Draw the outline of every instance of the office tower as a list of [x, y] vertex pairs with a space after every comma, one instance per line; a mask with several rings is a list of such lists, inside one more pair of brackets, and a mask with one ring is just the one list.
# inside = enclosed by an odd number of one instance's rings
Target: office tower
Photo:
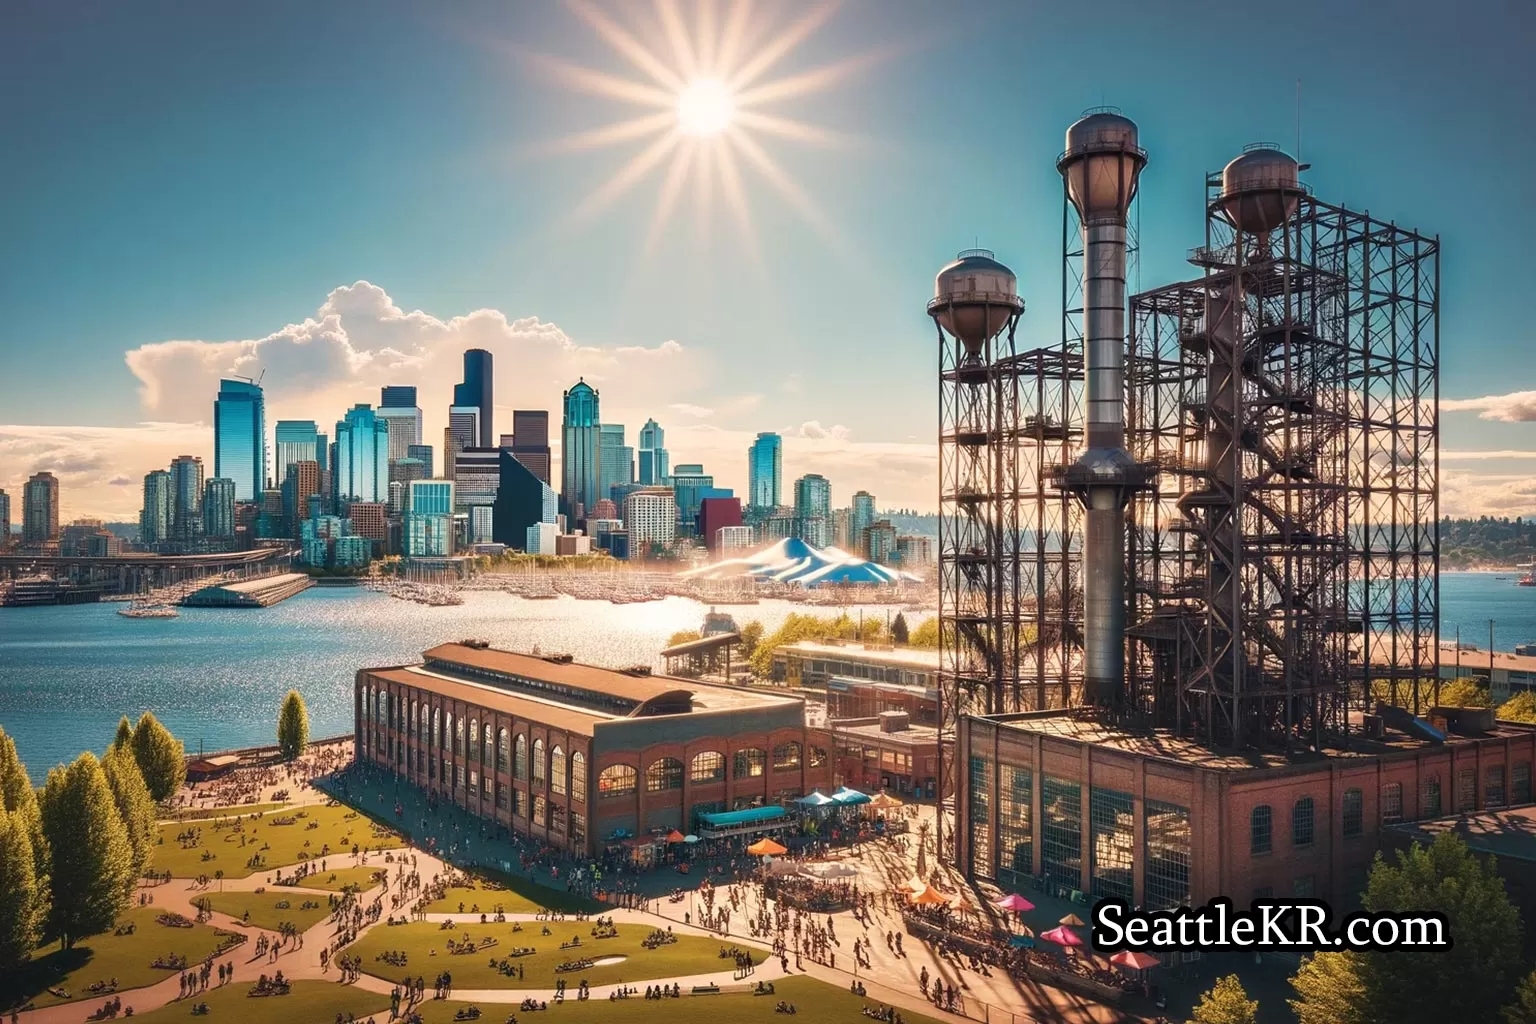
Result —
[[389, 480], [391, 484], [399, 483], [407, 487], [411, 481], [418, 479], [426, 479], [430, 477], [427, 466], [419, 458], [408, 457], [400, 460], [391, 461], [389, 468]]
[[348, 506], [346, 517], [351, 534], [368, 538], [382, 547], [388, 540], [388, 506], [382, 502], [354, 502]]
[[589, 519], [600, 520], [614, 520], [618, 518], [618, 503], [608, 498], [601, 498], [594, 505], [593, 509], [589, 510]]
[[426, 444], [410, 445], [407, 450], [407, 458], [419, 460], [423, 464], [422, 479], [431, 479], [434, 475], [434, 451], [433, 446]]
[[881, 564], [892, 564], [895, 560], [898, 539], [896, 530], [889, 520], [878, 520], [865, 530], [864, 541], [868, 560]]
[[623, 516], [632, 556], [645, 557], [655, 547], [670, 547], [674, 542], [678, 512], [678, 508], [673, 491], [665, 488], [646, 488], [632, 493], [626, 498]]
[[323, 475], [327, 475], [331, 472], [334, 465], [334, 460], [331, 456], [335, 446], [330, 442], [328, 434], [317, 432], [314, 457]]
[[750, 448], [748, 455], [748, 504], [752, 509], [766, 510], [774, 508], [780, 504], [781, 484], [782, 438], [777, 433], [761, 432]]
[[713, 476], [705, 473], [702, 464], [681, 464], [674, 469], [671, 479], [679, 521], [691, 535], [697, 518], [700, 502], [714, 486]]
[[491, 506], [495, 502], [500, 476], [500, 456], [503, 449], [474, 447], [463, 450], [456, 455], [454, 472], [456, 512], [468, 512], [476, 506]]
[[203, 502], [203, 528], [205, 536], [218, 539], [233, 539], [236, 535], [235, 489], [233, 480], [215, 477], [205, 481]]
[[447, 557], [453, 554], [453, 516], [455, 500], [453, 482], [438, 480], [417, 480], [410, 483], [409, 511], [406, 515], [404, 535], [406, 557]]
[[602, 424], [599, 429], [599, 483], [597, 497], [593, 499], [593, 504], [605, 497], [609, 497], [613, 488], [617, 486], [621, 487], [634, 482], [634, 449], [625, 444], [625, 427], [621, 424]]
[[[388, 506], [392, 515], [400, 515], [404, 513], [408, 491], [406, 482], [391, 478], [388, 487]], [[395, 464], [391, 464], [391, 472], [393, 473]]]
[[95, 558], [110, 557], [120, 553], [121, 541], [103, 527], [102, 520], [87, 518], [76, 520], [62, 527], [60, 534], [59, 552], [62, 556]]
[[665, 447], [664, 430], [654, 419], [648, 419], [646, 423], [640, 430], [637, 444], [638, 466], [638, 483], [648, 486], [656, 486], [665, 484], [670, 473], [669, 455]]
[[387, 500], [388, 468], [388, 428], [367, 403], [357, 403], [336, 426], [336, 447], [333, 480], [337, 510], [356, 501], [379, 502]]
[[58, 539], [59, 527], [58, 511], [59, 503], [59, 482], [51, 472], [42, 471], [30, 478], [24, 486], [23, 497], [23, 544], [29, 546], [43, 545]]
[[4, 489], [0, 489], [0, 551], [6, 550], [11, 542], [11, 521], [10, 498]]
[[599, 393], [581, 380], [563, 394], [562, 452], [562, 482], [561, 495], [569, 515], [580, 518], [602, 495], [599, 485], [600, 459], [600, 428]]
[[215, 476], [235, 480], [237, 500], [259, 500], [266, 480], [264, 401], [261, 387], [248, 379], [222, 379], [214, 411], [215, 445]]
[[443, 478], [452, 481], [454, 477], [455, 462], [458, 454], [464, 447], [459, 437], [455, 435], [453, 426], [448, 426], [444, 431]]
[[172, 474], [166, 470], [155, 470], [146, 474], [143, 480], [142, 505], [140, 515], [140, 544], [150, 547], [169, 541], [172, 537], [174, 518], [174, 508]]
[[549, 442], [549, 412], [542, 410], [513, 410], [513, 455], [546, 484], [551, 484], [551, 452]]
[[203, 461], [198, 457], [182, 454], [171, 461], [170, 468], [172, 495], [172, 536], [179, 541], [189, 541], [200, 535], [202, 531], [202, 512], [201, 505], [204, 483]]
[[867, 558], [868, 552], [865, 546], [865, 532], [875, 521], [875, 497], [867, 492], [860, 490], [853, 495], [849, 524], [849, 538], [853, 546], [852, 552]]
[[830, 521], [830, 483], [820, 474], [809, 474], [795, 481], [795, 513], [798, 524], [797, 535], [807, 543], [815, 547], [827, 546]]
[[510, 451], [502, 448], [499, 453], [499, 481], [493, 508], [492, 540], [514, 548], [525, 547], [528, 526], [544, 523], [555, 524], [558, 516], [558, 500], [554, 490]]
[[490, 352], [479, 349], [471, 349], [464, 352], [464, 382], [455, 386], [453, 404], [455, 408], [477, 410], [477, 436], [461, 447], [494, 448], [493, 412], [494, 414], [492, 356]]
[[275, 456], [273, 468], [273, 478], [280, 482], [286, 479], [288, 466], [300, 461], [315, 461], [323, 470], [325, 459], [320, 453], [324, 436], [319, 433], [315, 422], [311, 420], [279, 420], [275, 429]]
[[305, 519], [312, 499], [321, 494], [321, 475], [318, 464], [312, 458], [289, 463], [282, 485], [284, 528], [285, 535], [298, 537], [301, 523]]
[[417, 406], [415, 386], [387, 386], [382, 389], [378, 415], [388, 423], [389, 435], [388, 459], [392, 461], [407, 457], [409, 446], [422, 443], [422, 410]]
[[710, 497], [701, 500], [698, 518], [698, 532], [711, 552], [719, 554], [719, 534], [722, 529], [742, 526], [742, 509], [740, 499], [733, 497]]

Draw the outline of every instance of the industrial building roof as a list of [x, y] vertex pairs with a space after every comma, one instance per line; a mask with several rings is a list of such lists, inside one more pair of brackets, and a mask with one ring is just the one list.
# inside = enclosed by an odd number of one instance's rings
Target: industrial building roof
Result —
[[[839, 739], [846, 736], [894, 746], [907, 746], [911, 747], [937, 745], [939, 736], [937, 727], [913, 724], [897, 731], [884, 731], [877, 720], [834, 720], [830, 727], [834, 736]], [[856, 721], [860, 724], [848, 724]]]
[[379, 680], [428, 689], [448, 699], [473, 704], [527, 720], [539, 722], [567, 732], [590, 737], [599, 722], [618, 720], [619, 716], [574, 707], [554, 701], [538, 699], [514, 694], [489, 684], [457, 679], [430, 671], [420, 666], [368, 670], [369, 674]]
[[1409, 837], [1419, 842], [1429, 843], [1441, 832], [1453, 831], [1460, 835], [1474, 852], [1492, 854], [1502, 859], [1536, 861], [1536, 805], [1496, 810], [1490, 810], [1423, 821], [1407, 822], [1386, 826], [1384, 830]]
[[555, 683], [575, 689], [614, 696], [637, 704], [677, 691], [683, 681], [666, 677], [639, 675], [573, 662], [560, 662], [539, 656], [488, 648], [473, 647], [460, 643], [438, 645], [424, 652], [427, 663], [440, 662]]
[[263, 576], [231, 583], [221, 584], [214, 588], [209, 588], [240, 594], [259, 593], [268, 589], [284, 585], [305, 575], [301, 573], [288, 573], [284, 574]]

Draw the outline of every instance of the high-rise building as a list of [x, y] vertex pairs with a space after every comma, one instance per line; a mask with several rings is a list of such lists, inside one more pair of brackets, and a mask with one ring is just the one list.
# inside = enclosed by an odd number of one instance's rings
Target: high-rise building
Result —
[[934, 538], [924, 535], [902, 535], [897, 537], [895, 546], [896, 562], [904, 569], [912, 570], [921, 569], [933, 563]]
[[61, 528], [59, 546], [60, 554], [65, 556], [95, 558], [116, 556], [121, 550], [121, 542], [116, 536], [105, 529], [101, 519], [77, 519]]
[[4, 490], [0, 488], [0, 551], [6, 550], [11, 542], [11, 520], [10, 497]]
[[669, 454], [665, 447], [664, 430], [654, 419], [648, 419], [646, 423], [640, 430], [637, 445], [638, 467], [638, 483], [648, 486], [657, 486], [665, 484], [670, 474]]
[[422, 443], [422, 411], [417, 404], [415, 386], [384, 386], [381, 391], [381, 402], [377, 412], [378, 416], [387, 422], [389, 433], [389, 460], [394, 461], [408, 457], [408, 447]]
[[549, 412], [542, 410], [513, 410], [513, 435], [512, 452], [516, 458], [546, 484], [551, 484], [551, 451], [549, 443]]
[[300, 461], [314, 461], [323, 470], [327, 459], [322, 452], [328, 445], [328, 438], [318, 432], [316, 423], [312, 420], [279, 420], [275, 429], [275, 456], [273, 468], [274, 479], [280, 482], [286, 479], [289, 466]]
[[621, 487], [635, 482], [634, 449], [625, 444], [625, 427], [621, 424], [602, 424], [599, 429], [599, 480], [597, 496], [593, 500], [592, 505], [603, 498], [610, 497], [613, 487]]
[[537, 524], [555, 524], [558, 519], [558, 499], [552, 488], [540, 478], [508, 449], [504, 448], [499, 451], [499, 479], [494, 505], [492, 540], [514, 548], [524, 547], [528, 527]]
[[863, 557], [869, 557], [865, 543], [865, 533], [876, 520], [875, 497], [866, 491], [860, 490], [853, 495], [849, 523], [850, 540], [854, 546], [853, 552]]
[[202, 509], [203, 513], [203, 531], [206, 536], [213, 539], [232, 540], [236, 535], [235, 490], [233, 480], [215, 477], [208, 479], [205, 483]]
[[355, 535], [367, 538], [375, 543], [377, 550], [383, 548], [388, 539], [388, 506], [382, 502], [354, 502], [348, 506], [346, 518], [350, 524], [350, 532]]
[[454, 387], [453, 407], [465, 409], [472, 408], [477, 411], [477, 434], [472, 443], [465, 443], [463, 447], [494, 448], [493, 416], [494, 412], [492, 353], [481, 349], [471, 349], [464, 352], [464, 382]]
[[282, 484], [284, 535], [297, 537], [303, 520], [307, 518], [311, 498], [321, 493], [321, 475], [318, 463], [311, 458], [289, 463]]
[[148, 548], [170, 541], [173, 533], [174, 512], [172, 474], [166, 470], [155, 470], [146, 474], [143, 480], [142, 505], [140, 515], [140, 543]]
[[453, 539], [454, 485], [451, 481], [429, 480], [411, 481], [409, 504], [411, 511], [406, 514], [404, 535], [406, 557], [447, 557], [453, 554]]
[[423, 466], [422, 479], [431, 479], [434, 475], [434, 451], [433, 446], [426, 444], [408, 445], [407, 458], [419, 460]]
[[335, 502], [338, 509], [355, 502], [386, 502], [388, 495], [388, 428], [386, 422], [378, 418], [371, 406], [359, 402], [336, 425], [336, 461], [333, 476]]
[[42, 471], [29, 478], [23, 489], [23, 544], [27, 546], [40, 546], [57, 540], [59, 533], [59, 482], [50, 471]]
[[323, 475], [329, 475], [334, 467], [334, 460], [331, 456], [334, 448], [327, 433], [317, 432], [316, 438], [314, 459], [318, 464]]
[[704, 472], [702, 464], [682, 464], [676, 467], [671, 477], [671, 484], [675, 499], [679, 523], [691, 534], [695, 526], [701, 501], [714, 486], [713, 476]]
[[748, 451], [748, 505], [755, 509], [771, 509], [780, 505], [782, 462], [782, 439], [779, 434], [771, 432], [760, 432]]
[[580, 379], [577, 384], [564, 392], [562, 432], [562, 495], [568, 516], [579, 517], [603, 495], [599, 485], [600, 463], [600, 428], [599, 393]]
[[645, 488], [631, 493], [626, 499], [623, 516], [628, 537], [629, 549], [632, 556], [642, 558], [649, 554], [653, 547], [669, 547], [674, 543], [678, 512], [674, 493], [668, 488]]
[[201, 458], [189, 455], [181, 455], [172, 460], [170, 467], [172, 494], [172, 536], [179, 541], [190, 541], [201, 535], [203, 526], [201, 505], [204, 485], [204, 468]]
[[412, 480], [429, 478], [428, 467], [418, 458], [408, 457], [400, 460], [392, 460], [389, 467], [389, 479], [391, 484], [399, 483], [406, 488]]
[[828, 545], [828, 533], [831, 521], [830, 485], [826, 478], [818, 474], [809, 474], [795, 481], [795, 513], [798, 525], [797, 534], [803, 540], [814, 547], [823, 547]]
[[473, 507], [494, 505], [500, 479], [502, 449], [473, 447], [460, 452], [456, 455], [454, 472], [456, 512], [469, 512]]
[[721, 527], [713, 536], [713, 545], [712, 550], [717, 557], [727, 557], [735, 553], [748, 550], [754, 546], [754, 528], [746, 525]]
[[455, 434], [455, 428], [451, 425], [444, 430], [443, 479], [453, 480], [456, 457], [465, 446], [459, 436]]
[[897, 551], [897, 533], [892, 523], [888, 520], [878, 520], [864, 531], [864, 540], [867, 560], [881, 564], [893, 564]]
[[730, 527], [738, 527], [742, 525], [742, 511], [740, 499], [734, 497], [702, 498], [698, 515], [698, 532], [711, 552], [718, 553], [718, 538], [721, 530]]
[[222, 379], [214, 410], [215, 448], [215, 476], [235, 480], [237, 500], [259, 500], [266, 481], [264, 399], [261, 387], [252, 381], [240, 379]]

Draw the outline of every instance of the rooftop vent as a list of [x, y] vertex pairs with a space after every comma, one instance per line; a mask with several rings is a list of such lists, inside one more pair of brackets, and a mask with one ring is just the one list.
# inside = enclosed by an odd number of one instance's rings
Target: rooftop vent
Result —
[[624, 674], [637, 677], [648, 677], [652, 675], [652, 667], [645, 665], [634, 665], [619, 670]]
[[564, 665], [573, 663], [573, 655], [566, 653], [554, 653], [552, 654], [542, 655], [543, 660], [553, 664], [559, 664]]
[[885, 711], [878, 714], [880, 732], [889, 733], [906, 731], [910, 726], [910, 715], [905, 711]]

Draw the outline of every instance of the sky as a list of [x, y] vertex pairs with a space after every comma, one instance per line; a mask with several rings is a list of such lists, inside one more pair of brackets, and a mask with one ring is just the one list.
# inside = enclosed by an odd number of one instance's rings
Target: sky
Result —
[[[439, 440], [464, 347], [495, 352], [498, 433], [515, 407], [559, 410], [561, 391], [582, 376], [599, 388], [605, 422], [663, 424], [674, 463], [702, 461], [722, 485], [745, 489], [747, 444], [762, 429], [785, 434], [784, 482], [811, 471], [829, 477], [836, 505], [865, 488], [886, 508], [936, 506], [937, 340], [925, 310], [935, 271], [961, 248], [988, 246], [1019, 274], [1025, 344], [1060, 337], [1062, 132], [1087, 107], [1113, 103], [1138, 122], [1150, 160], [1141, 182], [1139, 287], [1192, 276], [1183, 255], [1203, 240], [1202, 179], [1255, 140], [1298, 146], [1317, 195], [1442, 238], [1442, 510], [1450, 515], [1536, 513], [1536, 339], [1516, 269], [1529, 265], [1536, 133], [1529, 131], [1536, 13], [1518, 2], [1295, 0], [1283, 7], [1195, 0], [1099, 0], [1087, 25], [1080, 4], [879, 0], [750, 4], [738, 46], [723, 45], [733, 0], [406, 3], [387, 0], [222, 4], [10, 0], [0, 25], [0, 486], [16, 495], [28, 474], [49, 468], [62, 478], [62, 517], [136, 518], [143, 474], [185, 451], [212, 461], [211, 405], [221, 373], [264, 374], [269, 416], [334, 423], [353, 402], [377, 402], [381, 384], [417, 384], [430, 441]], [[653, 129], [672, 131], [674, 85], [708, 75], [711, 61], [747, 73], [738, 149], [694, 136], [641, 172]], [[686, 176], [667, 184], [680, 152], [695, 154]]]

